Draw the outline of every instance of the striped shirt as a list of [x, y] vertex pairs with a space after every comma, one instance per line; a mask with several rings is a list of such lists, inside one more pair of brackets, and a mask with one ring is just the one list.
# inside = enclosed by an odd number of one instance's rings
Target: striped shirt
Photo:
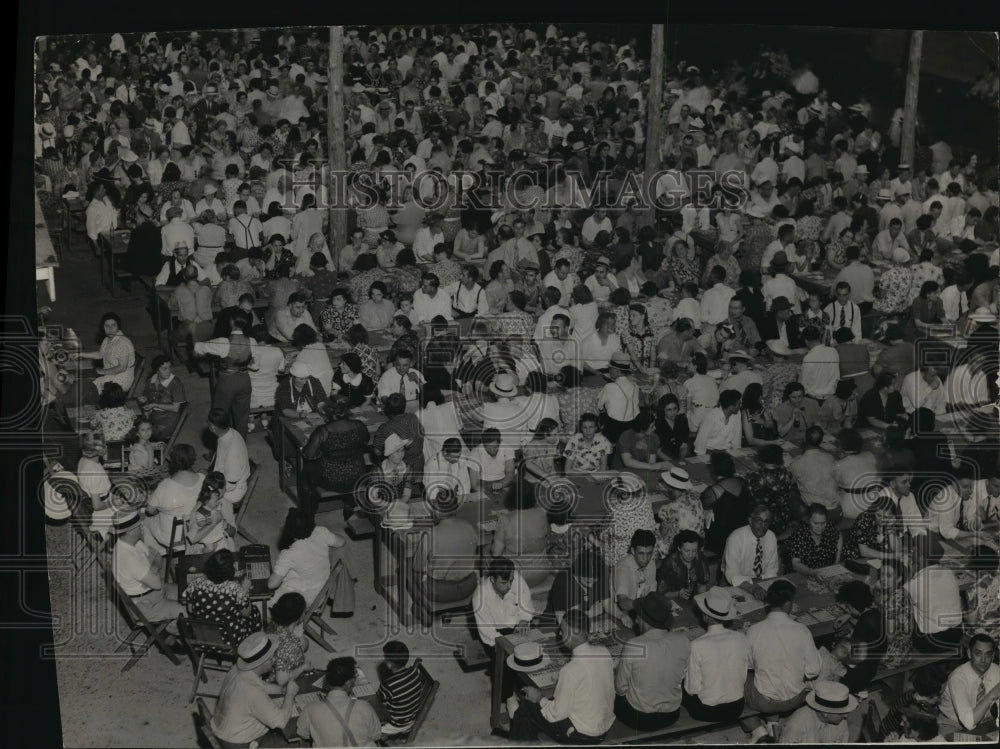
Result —
[[399, 727], [407, 727], [413, 723], [420, 708], [423, 691], [423, 684], [421, 676], [416, 666], [411, 666], [388, 676], [382, 680], [378, 692], [378, 697], [385, 708], [388, 715], [390, 724]]

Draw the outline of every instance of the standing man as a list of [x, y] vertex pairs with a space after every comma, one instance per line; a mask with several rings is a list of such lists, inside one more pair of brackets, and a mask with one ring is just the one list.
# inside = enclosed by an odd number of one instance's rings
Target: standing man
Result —
[[208, 415], [208, 429], [216, 437], [216, 451], [214, 465], [214, 470], [220, 472], [225, 476], [227, 484], [222, 503], [222, 516], [230, 527], [230, 535], [235, 535], [235, 509], [244, 499], [247, 489], [247, 484], [251, 471], [245, 439], [232, 426], [229, 413], [219, 408], [212, 408]]
[[230, 317], [231, 330], [229, 336], [216, 338], [209, 341], [194, 343], [195, 356], [212, 355], [221, 358], [211, 405], [228, 413], [231, 423], [245, 440], [248, 429], [250, 410], [250, 402], [252, 389], [248, 371], [257, 368], [253, 355], [257, 343], [244, 332], [249, 329], [249, 317], [240, 310]]

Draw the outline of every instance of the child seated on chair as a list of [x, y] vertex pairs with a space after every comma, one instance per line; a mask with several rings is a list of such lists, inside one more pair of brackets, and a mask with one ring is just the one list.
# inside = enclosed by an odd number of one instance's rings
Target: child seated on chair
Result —
[[302, 620], [306, 609], [306, 599], [298, 592], [290, 592], [282, 595], [270, 610], [271, 615], [266, 631], [276, 637], [275, 657], [272, 675], [277, 684], [282, 685], [295, 678], [305, 670], [305, 652], [308, 647], [308, 640], [304, 633]]
[[155, 468], [157, 464], [154, 459], [154, 452], [157, 446], [162, 447], [162, 443], [151, 443], [154, 427], [152, 420], [142, 415], [136, 422], [135, 428], [136, 434], [136, 441], [130, 445], [128, 468], [129, 472], [138, 472]]
[[381, 680], [377, 695], [389, 717], [388, 722], [382, 725], [382, 736], [389, 736], [408, 732], [412, 727], [420, 708], [421, 699], [423, 694], [423, 682], [416, 664], [409, 666], [409, 649], [402, 641], [391, 640], [383, 646], [384, 663], [380, 664]]
[[197, 502], [185, 521], [185, 531], [188, 545], [187, 553], [209, 553], [224, 549], [235, 552], [235, 544], [222, 513], [222, 497], [227, 485], [226, 478], [221, 472], [213, 471], [205, 477]]

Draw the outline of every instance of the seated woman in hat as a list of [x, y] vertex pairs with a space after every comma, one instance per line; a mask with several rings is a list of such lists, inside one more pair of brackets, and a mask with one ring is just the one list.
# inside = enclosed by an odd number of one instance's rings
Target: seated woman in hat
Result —
[[304, 362], [296, 361], [290, 368], [288, 381], [280, 384], [276, 390], [275, 399], [275, 408], [278, 414], [292, 418], [296, 418], [311, 413], [323, 413], [327, 396], [326, 390], [322, 384], [312, 373], [311, 367]]

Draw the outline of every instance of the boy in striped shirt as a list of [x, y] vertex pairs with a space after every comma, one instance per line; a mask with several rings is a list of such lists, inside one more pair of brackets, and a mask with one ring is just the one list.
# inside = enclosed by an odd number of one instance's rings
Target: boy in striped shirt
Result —
[[392, 640], [383, 645], [384, 662], [386, 673], [382, 679], [377, 695], [389, 717], [389, 722], [382, 725], [382, 735], [386, 736], [405, 733], [410, 730], [419, 711], [423, 690], [423, 682], [416, 665], [409, 666], [409, 649], [403, 642]]

